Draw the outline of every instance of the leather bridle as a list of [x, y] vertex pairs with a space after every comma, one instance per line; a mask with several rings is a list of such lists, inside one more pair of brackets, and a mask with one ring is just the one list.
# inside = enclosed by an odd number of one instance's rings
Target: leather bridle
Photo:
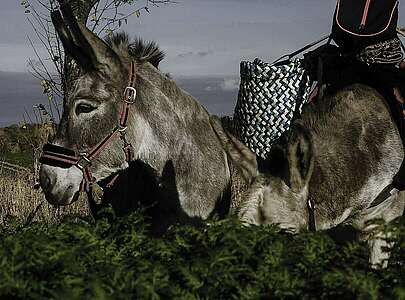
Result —
[[[121, 110], [117, 126], [113, 129], [111, 133], [95, 146], [87, 152], [77, 152], [71, 149], [51, 144], [44, 145], [43, 149], [43, 153], [40, 159], [40, 163], [47, 165], [68, 168], [74, 166], [83, 172], [83, 178], [80, 184], [80, 193], [84, 192], [91, 196], [93, 184], [98, 180], [92, 175], [90, 168], [94, 159], [96, 159], [105, 148], [108, 147], [118, 134], [123, 143], [123, 147], [122, 148], [125, 154], [125, 159], [129, 164], [132, 160], [134, 155], [133, 146], [126, 140], [126, 133], [130, 106], [135, 103], [136, 94], [135, 83], [136, 77], [135, 64], [132, 60], [130, 67], [128, 84], [124, 91]], [[111, 185], [119, 175], [115, 175], [108, 185]]]

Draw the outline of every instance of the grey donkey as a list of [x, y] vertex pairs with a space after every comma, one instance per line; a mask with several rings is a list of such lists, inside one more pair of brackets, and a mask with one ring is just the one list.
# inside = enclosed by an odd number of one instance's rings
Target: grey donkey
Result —
[[404, 209], [405, 199], [402, 193], [394, 193], [390, 198], [373, 208], [369, 208], [370, 204], [391, 181], [401, 164], [404, 153], [399, 133], [381, 96], [373, 89], [360, 85], [349, 86], [335, 95], [330, 95], [318, 103], [306, 105], [301, 119], [295, 121], [291, 126], [287, 142], [280, 142], [273, 146], [268, 159], [263, 163], [258, 164], [255, 154], [230, 134], [223, 129], [218, 119], [212, 118], [213, 126], [230, 158], [243, 176], [248, 186], [237, 212], [238, 217], [245, 223], [258, 225], [276, 223], [282, 227], [297, 231], [308, 229], [310, 220], [309, 204], [315, 206], [314, 211], [316, 228], [320, 230], [328, 229], [340, 224], [352, 225], [363, 233], [371, 248], [370, 259], [372, 264], [380, 263], [387, 256], [380, 247], [385, 245], [384, 241], [377, 236], [371, 237], [367, 235], [373, 227], [366, 222], [375, 218], [381, 218], [388, 222], [401, 215]]
[[[126, 133], [127, 140], [132, 146], [134, 153], [133, 161], [127, 163], [119, 137], [114, 139], [91, 164], [90, 171], [99, 183], [114, 174], [120, 173], [134, 163], [135, 167], [144, 166], [151, 172], [142, 172], [137, 178], [144, 183], [146, 176], [156, 183], [155, 187], [159, 189], [157, 198], [161, 197], [162, 206], [172, 206], [169, 210], [171, 214], [187, 218], [207, 219], [226, 200], [229, 186], [229, 172], [226, 154], [210, 123], [210, 115], [195, 99], [178, 87], [174, 81], [158, 70], [158, 65], [164, 55], [154, 43], [145, 43], [140, 40], [131, 43], [125, 34], [118, 34], [104, 41], [98, 37], [72, 16], [69, 7], [61, 3], [62, 14], [54, 12], [52, 16], [53, 22], [67, 54], [74, 58], [81, 72], [63, 107], [63, 115], [52, 144], [73, 150], [77, 153], [89, 151], [111, 132], [117, 124], [124, 91], [128, 81], [128, 71], [132, 60], [136, 65], [136, 74], [135, 87], [137, 91], [135, 102], [130, 109]], [[67, 205], [78, 199], [80, 185], [83, 175], [79, 168], [72, 166], [68, 168], [42, 164], [40, 175], [42, 188], [48, 201], [57, 205]], [[132, 196], [135, 200], [139, 196], [136, 190]], [[165, 199], [168, 194], [172, 195], [173, 199]], [[128, 182], [132, 187], [137, 182]]]

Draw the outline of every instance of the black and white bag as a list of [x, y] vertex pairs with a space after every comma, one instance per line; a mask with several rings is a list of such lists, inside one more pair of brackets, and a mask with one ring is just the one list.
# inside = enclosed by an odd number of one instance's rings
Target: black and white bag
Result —
[[270, 65], [258, 59], [253, 62], [242, 61], [240, 67], [240, 72], [241, 78], [239, 94], [237, 104], [235, 108], [233, 122], [233, 129], [235, 136], [260, 157], [265, 159], [269, 153], [272, 145], [283, 133], [289, 129], [292, 120], [295, 113], [301, 112], [302, 106], [308, 97], [310, 91], [311, 83], [305, 70], [303, 61], [298, 59], [285, 61], [281, 64]]

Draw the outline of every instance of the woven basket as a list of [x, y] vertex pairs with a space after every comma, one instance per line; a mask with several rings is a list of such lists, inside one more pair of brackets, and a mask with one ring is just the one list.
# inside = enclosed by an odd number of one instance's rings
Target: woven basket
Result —
[[265, 159], [268, 155], [272, 144], [289, 128], [295, 112], [300, 113], [303, 105], [309, 94], [311, 86], [311, 83], [305, 71], [302, 60], [293, 60], [281, 65], [270, 65], [256, 58], [253, 63], [245, 61], [241, 62], [240, 69], [241, 80], [239, 94], [237, 104], [235, 108], [233, 123], [234, 134], [257, 155]]

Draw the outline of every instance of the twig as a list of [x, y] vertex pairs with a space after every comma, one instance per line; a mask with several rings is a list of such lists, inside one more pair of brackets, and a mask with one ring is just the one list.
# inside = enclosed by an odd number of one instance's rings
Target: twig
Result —
[[30, 124], [33, 124], [32, 120], [30, 116], [24, 106], [24, 110], [30, 122]]
[[39, 210], [42, 206], [43, 203], [40, 203], [28, 216], [25, 222], [21, 228], [19, 229], [23, 229], [29, 226], [32, 222]]
[[34, 52], [43, 68], [43, 69], [46, 73], [48, 77], [48, 78], [52, 78], [52, 77], [49, 72], [47, 68], [43, 62], [42, 58], [39, 55], [29, 36], [28, 35], [28, 39]]

